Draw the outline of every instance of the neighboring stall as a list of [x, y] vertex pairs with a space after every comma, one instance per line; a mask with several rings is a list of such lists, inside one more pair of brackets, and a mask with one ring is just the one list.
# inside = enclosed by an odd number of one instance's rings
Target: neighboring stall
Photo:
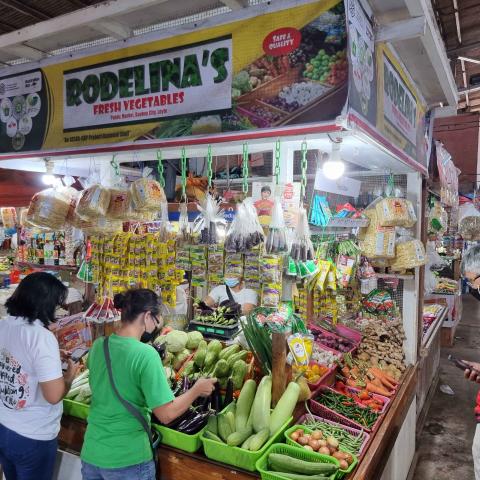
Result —
[[[316, 462], [333, 478], [407, 478], [415, 451], [416, 379], [422, 341], [423, 266], [428, 262], [421, 233], [425, 223], [422, 181], [427, 172], [430, 147], [429, 123], [425, 101], [391, 46], [374, 42], [373, 26], [358, 2], [317, 1], [291, 7], [273, 7], [270, 13], [258, 16], [255, 6], [206, 28], [184, 27], [184, 34], [54, 64], [47, 64], [33, 73], [43, 80], [33, 90], [3, 101], [4, 112], [19, 104], [35, 129], [10, 135], [3, 161], [13, 158], [25, 169], [38, 167], [33, 150], [48, 155], [50, 172], [68, 177], [75, 168], [83, 189], [73, 189], [71, 178], [33, 196], [22, 226], [23, 247], [17, 253], [17, 266], [24, 273], [30, 269], [76, 268], [91, 303], [83, 314], [64, 318], [55, 329], [61, 345], [67, 348], [88, 347], [95, 338], [115, 332], [120, 313], [113, 307], [113, 294], [137, 285], [158, 291], [167, 310], [164, 317], [170, 325], [156, 341], [172, 388], [178, 395], [202, 374], [219, 377], [219, 389], [210, 401], [215, 416], [202, 405], [174, 425], [158, 426], [164, 436], [158, 464], [164, 479], [211, 478], [215, 473], [225, 478], [285, 478], [266, 471], [287, 469], [288, 456]], [[83, 371], [65, 400], [60, 443], [63, 450], [79, 454], [89, 409], [88, 371]], [[232, 294], [240, 304], [258, 307], [246, 316], [228, 310], [221, 293], [226, 279], [233, 279]], [[77, 231], [83, 232], [83, 249], [67, 249], [67, 239]], [[441, 319], [424, 336], [426, 345], [436, 339]], [[168, 183], [167, 169], [177, 166], [179, 180]], [[49, 232], [29, 231], [25, 221]], [[258, 419], [253, 428], [245, 423], [251, 414]]]

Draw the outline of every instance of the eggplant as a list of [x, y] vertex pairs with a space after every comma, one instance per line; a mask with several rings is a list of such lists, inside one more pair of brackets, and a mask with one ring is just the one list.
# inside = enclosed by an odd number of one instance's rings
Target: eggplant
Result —
[[183, 433], [188, 434], [194, 434], [201, 430], [207, 423], [208, 419], [211, 414], [211, 410], [203, 413], [197, 413], [192, 417], [183, 421], [177, 428], [176, 430]]
[[212, 398], [212, 407], [215, 412], [219, 413], [221, 409], [221, 394], [219, 382], [217, 381], [215, 384], [214, 390], [211, 396]]
[[234, 391], [233, 380], [229, 377], [226, 388], [226, 392], [224, 400], [222, 407], [222, 410], [226, 408], [233, 400], [233, 393]]

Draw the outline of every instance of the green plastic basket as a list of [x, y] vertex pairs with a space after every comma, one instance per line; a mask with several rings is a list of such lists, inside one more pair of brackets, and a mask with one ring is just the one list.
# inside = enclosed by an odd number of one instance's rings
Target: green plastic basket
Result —
[[202, 447], [201, 435], [206, 427], [197, 433], [192, 435], [183, 433], [158, 424], [152, 424], [152, 428], [158, 431], [162, 436], [161, 441], [162, 444], [173, 447], [188, 453], [195, 453]]
[[240, 447], [231, 447], [224, 443], [222, 443], [206, 438], [202, 435], [201, 437], [206, 457], [212, 460], [237, 467], [249, 471], [255, 471], [256, 467], [255, 466], [258, 460], [272, 444], [282, 439], [283, 433], [288, 427], [294, 418], [290, 417], [285, 423], [267, 442], [260, 450], [254, 452], [239, 448]]
[[[284, 436], [285, 434], [286, 443], [291, 446], [302, 449], [303, 447], [299, 444], [290, 438], [291, 433], [299, 429], [301, 429], [307, 433], [314, 431], [303, 425], [295, 425], [285, 431]], [[337, 474], [334, 478], [338, 480], [342, 478], [346, 475], [352, 472], [358, 463], [358, 458], [351, 451], [341, 446], [340, 445], [339, 450], [349, 454], [353, 457], [353, 461], [347, 470], [339, 470]], [[309, 452], [318, 456], [325, 457], [325, 455], [320, 454], [316, 452]]]
[[89, 413], [90, 406], [86, 404], [74, 401], [75, 400], [63, 399], [63, 411], [64, 415], [70, 416], [85, 420], [88, 417]]
[[[276, 472], [272, 473], [268, 467], [268, 456], [272, 453], [284, 454], [296, 459], [313, 462], [322, 463], [331, 463], [338, 467], [339, 467], [339, 463], [334, 457], [322, 455], [302, 448], [298, 448], [290, 445], [282, 444], [272, 444], [257, 462], [256, 467], [261, 476], [262, 480], [283, 480], [287, 478]], [[332, 474], [329, 478], [333, 480], [337, 479], [338, 472]]]

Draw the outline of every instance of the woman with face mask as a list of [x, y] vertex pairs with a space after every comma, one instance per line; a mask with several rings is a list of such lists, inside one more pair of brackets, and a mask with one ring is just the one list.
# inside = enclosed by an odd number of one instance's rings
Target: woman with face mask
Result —
[[215, 287], [204, 300], [205, 304], [209, 307], [214, 308], [231, 301], [230, 299], [229, 292], [235, 302], [240, 305], [241, 315], [248, 315], [258, 304], [258, 298], [257, 293], [253, 290], [245, 287], [243, 278], [225, 276], [224, 283], [226, 284]]
[[89, 354], [87, 365], [90, 371], [89, 379], [92, 395], [88, 425], [81, 454], [83, 480], [136, 479], [155, 480], [155, 465], [148, 435], [139, 420], [126, 409], [114, 391], [110, 382], [105, 350], [108, 346], [113, 380], [119, 395], [139, 411], [149, 426], [151, 411], [164, 424], [170, 423], [185, 412], [198, 397], [206, 397], [212, 393], [216, 379], [199, 379], [191, 389], [175, 399], [171, 392], [159, 354], [148, 342], [155, 338], [162, 326], [158, 297], [153, 291], [146, 289], [135, 289], [114, 296], [114, 306], [121, 310], [121, 325], [117, 333], [110, 336], [106, 347], [104, 337], [96, 340]]

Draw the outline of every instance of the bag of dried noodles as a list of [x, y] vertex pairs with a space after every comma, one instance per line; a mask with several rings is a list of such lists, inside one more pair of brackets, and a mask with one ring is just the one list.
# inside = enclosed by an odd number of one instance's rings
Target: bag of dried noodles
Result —
[[95, 184], [83, 191], [77, 204], [76, 211], [77, 215], [83, 219], [87, 220], [105, 216], [107, 212], [110, 202], [110, 191], [99, 184]]

